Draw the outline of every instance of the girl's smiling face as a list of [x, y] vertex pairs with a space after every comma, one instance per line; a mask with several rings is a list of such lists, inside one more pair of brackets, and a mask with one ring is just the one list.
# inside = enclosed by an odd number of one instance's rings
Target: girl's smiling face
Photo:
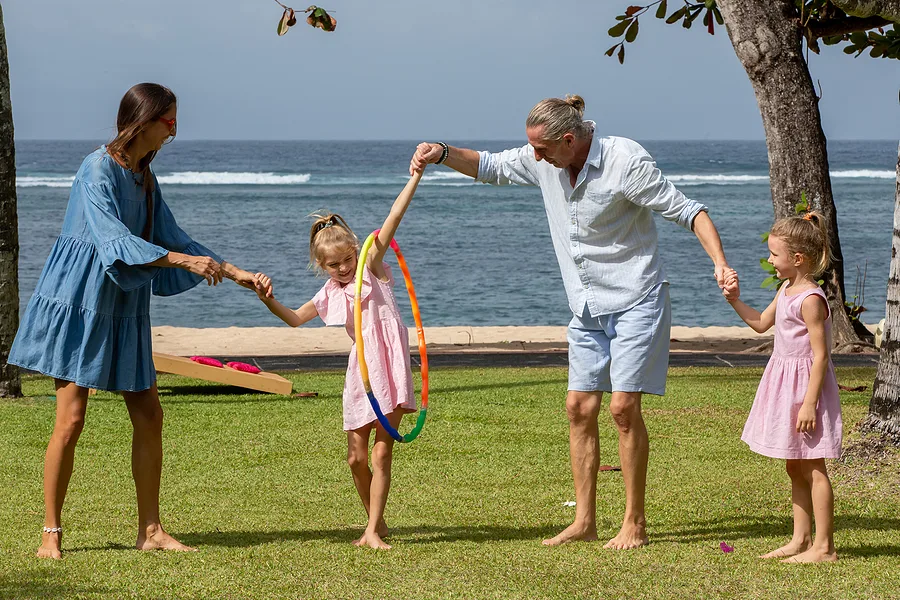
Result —
[[357, 248], [354, 246], [339, 246], [337, 247], [327, 247], [322, 249], [318, 262], [321, 268], [333, 279], [344, 285], [353, 280], [356, 271], [358, 258], [357, 253]]
[[786, 242], [781, 238], [770, 235], [768, 239], [768, 246], [770, 253], [767, 262], [775, 267], [776, 275], [779, 279], [793, 279], [798, 273], [798, 267], [803, 263], [802, 256], [798, 253], [791, 253], [787, 246]]

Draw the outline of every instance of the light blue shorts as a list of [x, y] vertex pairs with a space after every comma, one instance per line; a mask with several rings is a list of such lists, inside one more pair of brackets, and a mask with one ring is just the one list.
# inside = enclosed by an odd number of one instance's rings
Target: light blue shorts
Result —
[[660, 395], [665, 393], [671, 326], [671, 312], [668, 283], [664, 282], [654, 287], [637, 305], [623, 312], [592, 318], [586, 306], [582, 315], [573, 317], [567, 331], [569, 364], [568, 389], [573, 391], [638, 392]]

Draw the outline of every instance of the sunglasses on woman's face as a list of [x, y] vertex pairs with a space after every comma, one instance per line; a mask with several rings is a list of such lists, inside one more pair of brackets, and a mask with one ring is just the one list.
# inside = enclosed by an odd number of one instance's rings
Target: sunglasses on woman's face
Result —
[[170, 130], [175, 127], [176, 123], [176, 118], [168, 119], [161, 117], [160, 116], [157, 120], [161, 122], [167, 126]]

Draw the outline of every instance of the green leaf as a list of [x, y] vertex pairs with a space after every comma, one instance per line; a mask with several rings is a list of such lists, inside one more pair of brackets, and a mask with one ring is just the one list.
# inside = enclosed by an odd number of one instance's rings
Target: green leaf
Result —
[[770, 264], [766, 258], [760, 258], [760, 265], [763, 269], [765, 271], [769, 273], [775, 273], [775, 269], [773, 265]]
[[770, 276], [763, 280], [760, 286], [762, 288], [768, 288], [773, 286], [777, 286], [780, 281], [776, 276]]
[[809, 209], [808, 199], [807, 199], [805, 190], [801, 190], [801, 200], [794, 205], [795, 213], [799, 215], [808, 211]]
[[879, 58], [883, 56], [885, 52], [886, 48], [881, 46], [873, 46], [870, 52], [870, 57]]
[[720, 25], [724, 25], [724, 19], [720, 11], [716, 5], [713, 10], [716, 22]]
[[671, 14], [666, 21], [667, 24], [672, 24], [679, 20], [686, 14], [686, 7], [682, 7]]
[[625, 40], [629, 43], [634, 42], [638, 34], [639, 30], [639, 22], [635, 19], [632, 24], [628, 29], [625, 36]]
[[282, 36], [287, 32], [289, 28], [288, 22], [293, 16], [294, 11], [287, 7], [284, 11], [277, 28], [277, 35]]
[[317, 18], [321, 18], [325, 16], [326, 15], [326, 11], [320, 7], [316, 7], [316, 8], [313, 12], [313, 16]]
[[770, 232], [765, 232], [760, 235], [760, 236], [763, 243], [765, 243], [767, 242], [770, 235]]
[[852, 54], [858, 51], [856, 47], [852, 45], [849, 45], [843, 48], [843, 52], [846, 54]]
[[621, 45], [618, 54], [618, 59], [620, 63], [620, 64], [624, 64], [625, 51], [624, 46], [625, 45]]
[[645, 7], [641, 6], [632, 5], [627, 8], [625, 14], [629, 17], [633, 16], [636, 13], [640, 11]]
[[850, 34], [850, 39], [852, 43], [856, 46], [863, 46], [868, 44], [868, 37], [865, 32], [859, 31], [855, 31]]
[[606, 56], [611, 57], [613, 54], [615, 50], [619, 45], [620, 44], [615, 44], [606, 51], [605, 54]]
[[716, 5], [716, 0], [705, 0], [705, 7], [710, 10], [712, 10]]
[[612, 27], [608, 30], [608, 34], [612, 37], [619, 37], [624, 34], [626, 30], [631, 24], [631, 19], [627, 19], [620, 22]]
[[667, 4], [666, 0], [662, 0], [659, 5], [655, 14], [656, 18], [661, 19], [665, 17], [667, 10]]

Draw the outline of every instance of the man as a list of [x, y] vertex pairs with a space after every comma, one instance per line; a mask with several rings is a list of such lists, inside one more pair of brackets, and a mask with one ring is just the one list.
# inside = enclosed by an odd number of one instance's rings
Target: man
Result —
[[611, 393], [610, 410], [618, 430], [619, 452], [626, 493], [626, 507], [621, 531], [603, 547], [626, 550], [647, 544], [645, 496], [649, 443], [641, 412], [642, 393], [661, 395], [665, 392], [671, 322], [668, 282], [659, 259], [653, 212], [694, 232], [715, 265], [715, 278], [721, 287], [727, 265], [718, 232], [707, 214], [707, 207], [686, 197], [662, 176], [651, 156], [638, 144], [625, 138], [595, 136], [593, 122], [583, 120], [584, 102], [579, 96], [543, 100], [533, 108], [526, 121], [528, 145], [494, 154], [455, 147], [442, 143], [420, 143], [411, 161], [411, 172], [429, 163], [442, 164], [485, 183], [531, 185], [541, 188], [553, 243], [573, 317], [568, 327], [569, 375], [566, 409], [570, 425], [570, 458], [576, 494], [576, 518], [569, 527], [543, 544], [551, 546], [577, 540], [596, 541], [596, 489], [599, 460], [598, 419], [603, 392]]

